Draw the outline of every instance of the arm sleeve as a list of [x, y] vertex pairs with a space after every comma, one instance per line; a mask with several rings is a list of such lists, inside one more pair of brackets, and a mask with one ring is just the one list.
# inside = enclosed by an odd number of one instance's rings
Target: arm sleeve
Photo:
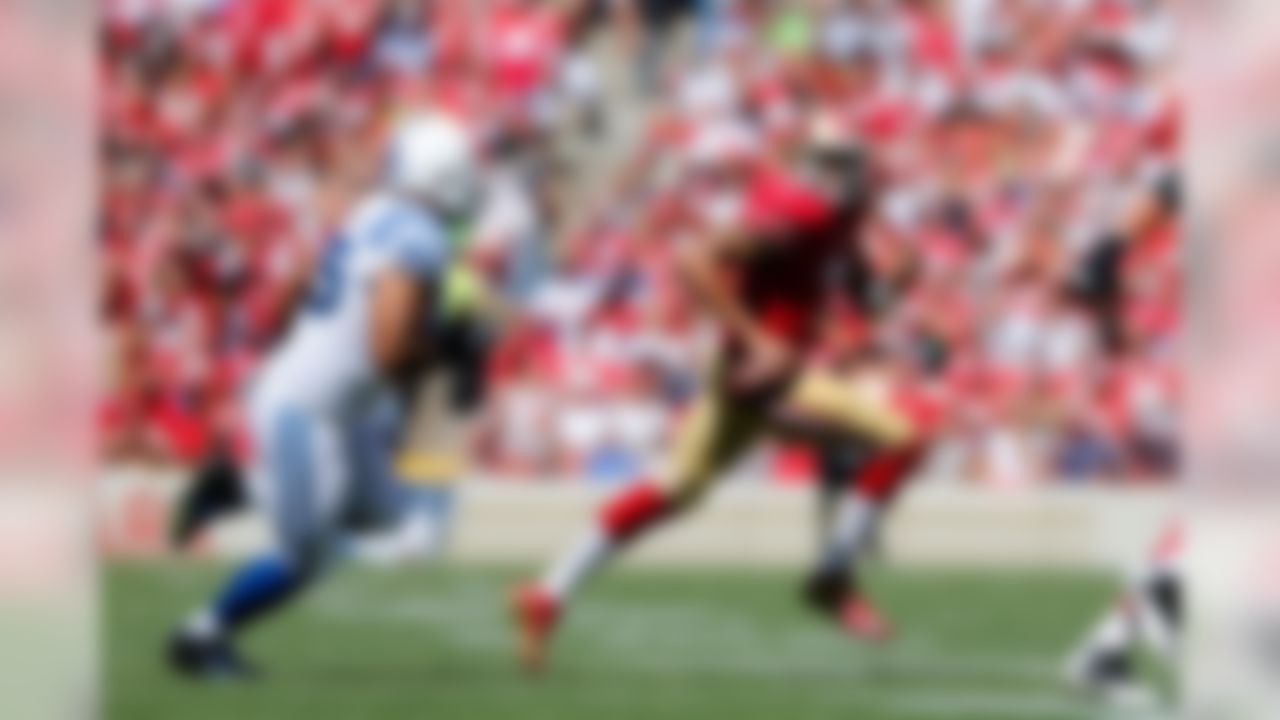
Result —
[[443, 274], [449, 258], [449, 243], [442, 226], [405, 213], [390, 216], [374, 230], [372, 241], [372, 264], [379, 268], [395, 268], [409, 273], [424, 280], [436, 278]]
[[821, 226], [830, 221], [834, 213], [830, 203], [809, 188], [792, 179], [777, 173], [770, 173], [757, 180], [748, 193], [744, 221], [747, 230], [767, 238], [780, 238], [790, 234], [801, 233]]

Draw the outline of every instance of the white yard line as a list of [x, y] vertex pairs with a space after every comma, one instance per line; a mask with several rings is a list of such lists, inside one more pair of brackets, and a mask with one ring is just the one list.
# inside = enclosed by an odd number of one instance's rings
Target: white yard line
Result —
[[[1054, 683], [1059, 662], [1055, 658], [986, 653], [965, 655], [962, 661], [948, 660], [943, 652], [920, 650], [930, 644], [918, 638], [910, 648], [887, 647], [882, 651], [861, 647], [855, 656], [820, 628], [794, 634], [782, 643], [755, 630], [745, 618], [713, 614], [689, 608], [638, 612], [611, 606], [590, 608], [574, 618], [576, 633], [589, 635], [616, 651], [617, 667], [636, 670], [647, 675], [701, 673], [747, 675], [766, 677], [856, 677], [872, 673], [900, 672], [946, 679], [980, 679]], [[311, 605], [316, 611], [348, 621], [405, 623], [448, 635], [453, 642], [477, 650], [509, 650], [512, 638], [505, 617], [494, 613], [487, 593], [475, 602], [460, 602], [457, 595], [382, 603], [362, 601], [339, 593], [326, 593]], [[662, 634], [667, 643], [656, 644], [653, 627], [690, 628], [713, 634], [724, 648], [709, 655], [683, 645], [674, 646], [669, 642], [682, 638], [680, 632]]]
[[[829, 698], [836, 703], [884, 709], [902, 718], [947, 720], [961, 714], [996, 720], [1172, 720], [1171, 714], [1108, 710], [1064, 692], [1055, 692], [1059, 658], [985, 652], [950, 656], [944, 650], [933, 651], [928, 637], [915, 634], [895, 648], [846, 654], [817, 628], [796, 633], [782, 649], [753, 629], [745, 618], [690, 608], [639, 609], [612, 602], [599, 604], [575, 617], [576, 630], [618, 651], [607, 667], [598, 669], [611, 680], [600, 692], [619, 693], [617, 684], [629, 671], [644, 679], [731, 676], [846, 680], [875, 679], [895, 674], [920, 676], [900, 692], [888, 693], [871, 685], [849, 685], [848, 692]], [[477, 651], [506, 653], [512, 642], [505, 616], [496, 616], [489, 588], [455, 586], [418, 598], [385, 602], [343, 591], [325, 593], [311, 605], [318, 612], [344, 622], [387, 622], [410, 625], [447, 635], [451, 642]], [[695, 627], [730, 646], [711, 655], [686, 647], [655, 647], [652, 627], [665, 622], [668, 627]], [[1035, 683], [1043, 689], [1013, 689], [1008, 683]], [[958, 689], [955, 683], [963, 681], [968, 689]], [[576, 677], [585, 669], [575, 668]]]
[[953, 689], [925, 688], [888, 699], [880, 705], [892, 710], [898, 715], [923, 718], [952, 718], [959, 714], [977, 715], [995, 720], [1006, 718], [1010, 720], [1035, 720], [1041, 718], [1068, 718], [1084, 720], [1174, 720], [1172, 715], [1157, 710], [1110, 709], [1048, 693], [1023, 692], [1006, 690], [957, 691]]

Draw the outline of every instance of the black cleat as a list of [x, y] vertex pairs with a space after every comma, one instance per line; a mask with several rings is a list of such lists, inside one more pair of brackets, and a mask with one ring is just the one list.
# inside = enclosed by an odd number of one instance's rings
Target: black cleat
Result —
[[185, 550], [205, 528], [223, 517], [244, 509], [248, 502], [241, 471], [231, 458], [224, 454], [216, 454], [204, 463], [195, 473], [185, 488], [174, 513], [174, 522], [170, 530], [170, 543], [174, 550]]
[[1158, 705], [1158, 694], [1138, 677], [1133, 658], [1124, 650], [1107, 651], [1097, 650], [1085, 650], [1069, 659], [1065, 672], [1065, 679], [1070, 687], [1090, 697], [1100, 700], [1112, 707], [1148, 710]]
[[242, 658], [228, 640], [222, 639], [205, 640], [192, 638], [179, 631], [171, 637], [168, 648], [168, 663], [176, 673], [198, 681], [221, 682], [253, 681], [260, 676], [259, 671]]
[[836, 615], [852, 593], [852, 584], [850, 576], [846, 573], [840, 572], [823, 572], [819, 571], [809, 575], [802, 588], [802, 599], [819, 614], [830, 615]]
[[890, 623], [859, 589], [857, 579], [845, 572], [815, 572], [805, 583], [802, 590], [802, 597], [815, 612], [833, 620], [846, 635], [858, 640], [874, 644], [883, 644], [892, 639], [894, 632]]

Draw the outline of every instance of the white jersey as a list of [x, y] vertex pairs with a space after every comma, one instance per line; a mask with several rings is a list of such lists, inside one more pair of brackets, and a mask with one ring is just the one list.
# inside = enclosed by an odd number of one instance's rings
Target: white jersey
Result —
[[441, 276], [450, 254], [446, 227], [421, 206], [388, 194], [374, 194], [357, 205], [315, 269], [308, 298], [300, 305], [290, 331], [266, 363], [254, 389], [254, 403], [284, 403], [302, 410], [346, 416], [363, 412], [387, 387], [371, 357], [368, 298], [371, 280], [390, 267], [411, 273], [426, 282]]

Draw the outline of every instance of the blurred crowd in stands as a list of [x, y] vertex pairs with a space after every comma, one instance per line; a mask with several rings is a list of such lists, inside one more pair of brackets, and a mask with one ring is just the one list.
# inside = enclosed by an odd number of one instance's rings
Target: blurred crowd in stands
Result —
[[[1154, 0], [107, 0], [102, 21], [101, 309], [109, 339], [101, 428], [108, 458], [192, 462], [235, 437], [240, 393], [285, 321], [301, 276], [350, 201], [378, 177], [381, 140], [397, 116], [430, 105], [465, 117], [490, 148], [490, 188], [466, 250], [501, 299], [471, 453], [487, 472], [516, 478], [581, 477], [607, 482], [639, 473], [662, 449], [699, 378], [699, 361], [714, 336], [667, 266], [671, 248], [692, 238], [686, 216], [708, 211], [683, 174], [731, 146], [744, 153], [782, 153], [814, 116], [833, 117], [855, 129], [873, 151], [885, 182], [864, 237], [872, 269], [913, 278], [873, 322], [852, 317], [832, 329], [831, 344], [880, 347], [879, 362], [929, 388], [942, 406], [945, 433], [934, 471], [1011, 487], [1052, 480], [1167, 479], [1178, 465], [1178, 384], [1177, 109], [1171, 81], [1172, 21], [1167, 3]], [[781, 446], [764, 449], [750, 464], [756, 477], [803, 482], [814, 462], [803, 449]]]

